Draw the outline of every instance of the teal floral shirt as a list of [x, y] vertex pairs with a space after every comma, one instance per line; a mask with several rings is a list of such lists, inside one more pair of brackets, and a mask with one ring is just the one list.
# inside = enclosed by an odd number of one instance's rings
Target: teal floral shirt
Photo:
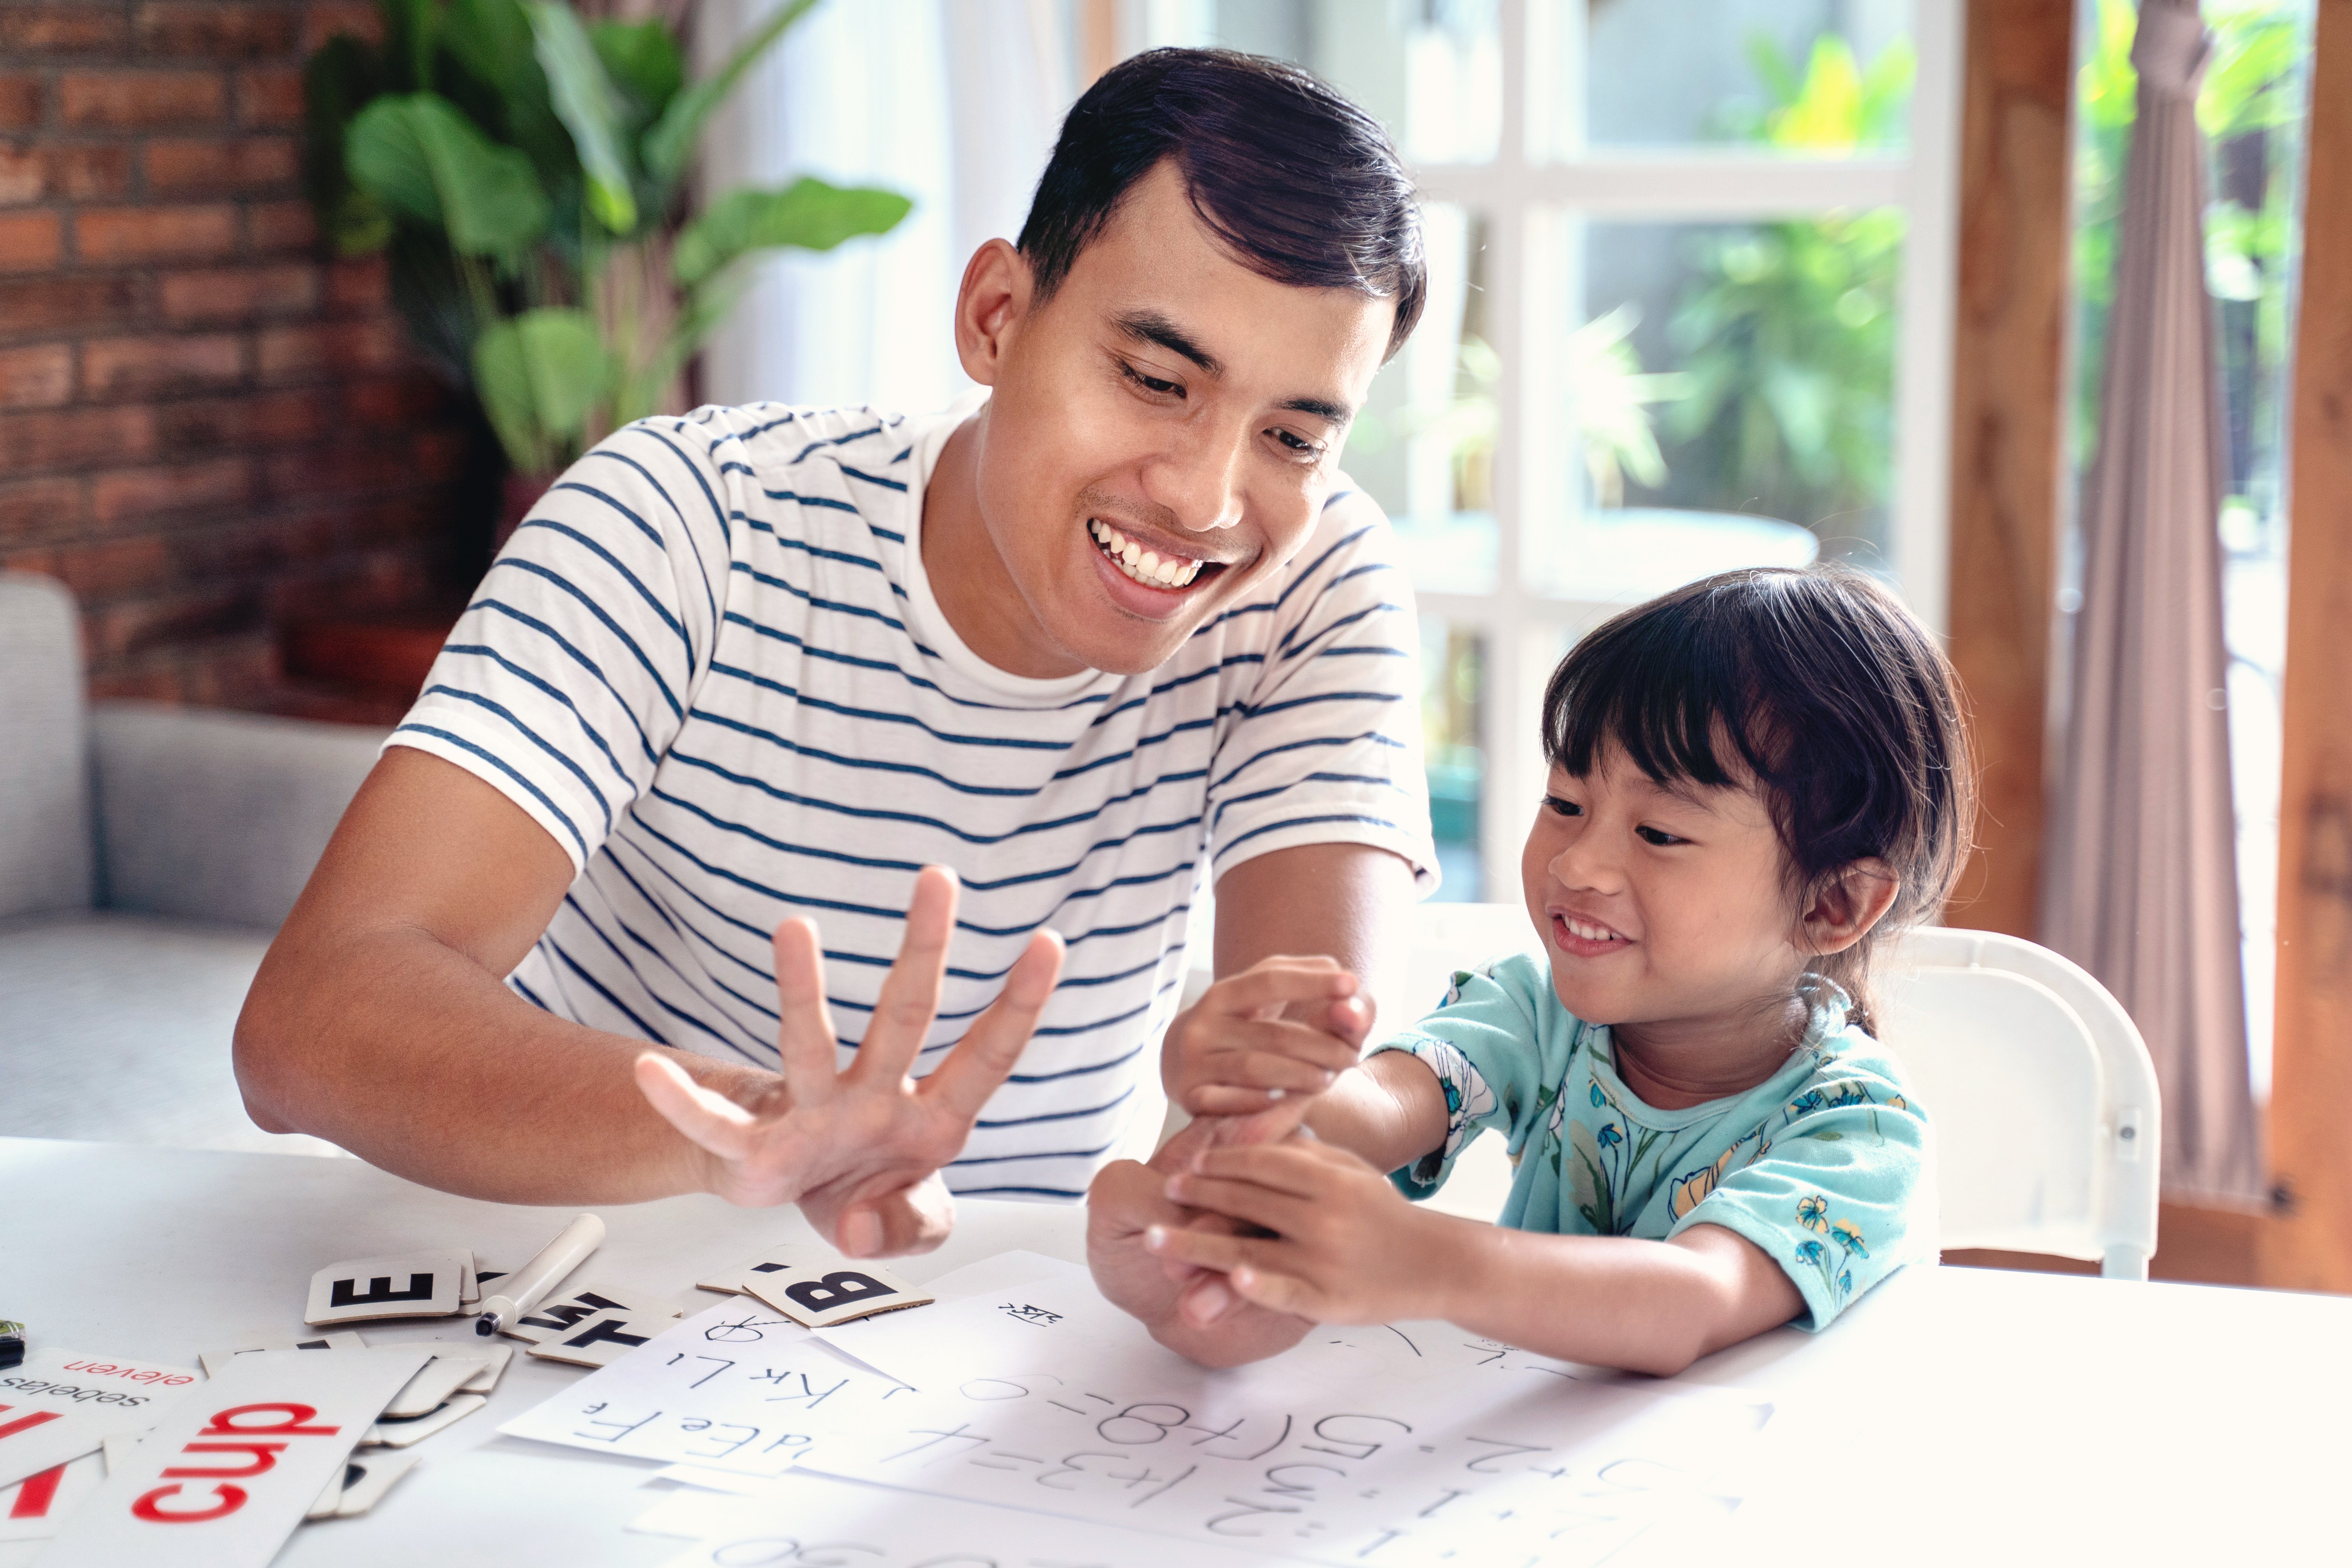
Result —
[[1798, 1326], [1817, 1330], [1895, 1268], [1934, 1252], [1935, 1206], [1926, 1120], [1902, 1083], [1896, 1064], [1864, 1031], [1846, 1024], [1843, 992], [1815, 1007], [1801, 1044], [1771, 1079], [1735, 1096], [1671, 1111], [1649, 1106], [1626, 1089], [1614, 1071], [1610, 1028], [1579, 1020], [1559, 1004], [1541, 958], [1521, 953], [1455, 975], [1440, 1009], [1376, 1049], [1410, 1052], [1431, 1068], [1445, 1089], [1450, 1122], [1443, 1148], [1391, 1177], [1408, 1197], [1427, 1197], [1443, 1185], [1460, 1150], [1487, 1128], [1505, 1134], [1517, 1175], [1499, 1224], [1532, 1231], [1666, 1239], [1695, 1225], [1717, 1225], [1745, 1237], [1781, 1265], [1807, 1303]]

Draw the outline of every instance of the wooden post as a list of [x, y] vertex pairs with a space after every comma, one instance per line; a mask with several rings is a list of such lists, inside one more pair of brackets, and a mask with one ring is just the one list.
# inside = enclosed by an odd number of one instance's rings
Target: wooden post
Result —
[[2292, 409], [2287, 649], [2284, 683], [2275, 1037], [2270, 1121], [2273, 1165], [2290, 1197], [2287, 1210], [2263, 1230], [2263, 1283], [2279, 1287], [2352, 1291], [2352, 1145], [2343, 1123], [2352, 1101], [2352, 0], [2319, 0], [2315, 20], [2301, 285]]
[[1959, 200], [1950, 547], [1950, 653], [1971, 706], [1982, 793], [1979, 847], [1947, 914], [1952, 923], [2032, 938], [2039, 875], [2049, 657], [2064, 452], [2063, 363], [2071, 214], [2069, 118], [2075, 7], [2042, 0], [1972, 0], [1968, 8]]

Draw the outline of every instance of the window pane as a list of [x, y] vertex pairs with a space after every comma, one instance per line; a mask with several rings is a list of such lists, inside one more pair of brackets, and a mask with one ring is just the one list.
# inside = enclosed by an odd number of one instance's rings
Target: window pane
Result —
[[1473, 627], [1449, 624], [1443, 616], [1422, 616], [1423, 720], [1433, 832], [1443, 877], [1437, 900], [1479, 902], [1483, 897], [1480, 832], [1486, 768], [1482, 711], [1486, 641]]
[[[1499, 144], [1503, 81], [1496, 0], [1409, 0], [1372, 5], [1364, 0], [1215, 0], [1208, 37], [1152, 37], [1153, 43], [1209, 43], [1290, 60], [1322, 76], [1385, 123], [1408, 160], [1421, 164], [1492, 161]], [[1150, 8], [1191, 12], [1191, 6]]]
[[[1561, 155], [1573, 155], [1582, 146], [1616, 149], [1744, 144], [1789, 156], [1819, 156], [1862, 150], [1899, 151], [1906, 146], [1913, 65], [1909, 0], [1590, 0], [1581, 7], [1568, 0], [1564, 70], [1582, 88], [1583, 122], [1561, 125]], [[1573, 27], [1576, 10], [1587, 13], [1581, 37]]]
[[[1898, 210], [1882, 209], [1766, 223], [1713, 224], [1573, 223], [1562, 246], [1570, 328], [1547, 365], [1557, 383], [1530, 398], [1537, 439], [1547, 426], [1573, 432], [1531, 513], [1529, 567], [1559, 595], [1581, 599], [1638, 598], [1734, 565], [1799, 563], [1819, 553], [1872, 566], [1885, 560], [1892, 463], [1895, 316], [1904, 220]], [[1639, 533], [1639, 552], [1619, 547]]]
[[1403, 351], [1376, 379], [1366, 406], [1351, 429], [1341, 460], [1349, 477], [1381, 503], [1395, 525], [1400, 560], [1418, 591], [1483, 595], [1495, 590], [1498, 537], [1491, 494], [1496, 428], [1495, 386], [1500, 365], [1486, 320], [1486, 224], [1461, 207], [1433, 204], [1423, 210], [1429, 272], [1428, 301], [1420, 325]]

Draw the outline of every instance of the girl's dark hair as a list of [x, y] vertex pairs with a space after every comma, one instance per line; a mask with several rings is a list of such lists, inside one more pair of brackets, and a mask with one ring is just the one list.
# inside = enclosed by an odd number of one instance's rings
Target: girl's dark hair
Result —
[[1425, 302], [1426, 277], [1420, 218], [1412, 183], [1389, 137], [1376, 121], [1318, 78], [1285, 62], [1228, 50], [1171, 47], [1145, 51], [1113, 67], [1093, 84], [1068, 112], [1017, 243], [1034, 269], [1036, 298], [1050, 299], [1086, 247], [1097, 237], [1131, 186], [1163, 160], [1173, 158], [1198, 216], [1244, 266], [1276, 281], [1297, 286], [1343, 289], [1396, 301], [1388, 350], [1391, 355], [1415, 326]]
[[1806, 902], [1846, 866], [1875, 857], [1900, 879], [1890, 911], [1861, 942], [1811, 966], [1844, 987], [1854, 1002], [1852, 1021], [1870, 1028], [1869, 957], [1877, 941], [1934, 914], [1948, 897], [1973, 836], [1974, 783], [1954, 673], [1928, 632], [1888, 590], [1853, 569], [1825, 564], [1802, 570], [1748, 569], [1707, 578], [1617, 616], [1580, 642], [1554, 671], [1544, 698], [1544, 741], [1548, 760], [1574, 776], [1590, 773], [1605, 744], [1620, 746], [1632, 764], [1660, 784], [1757, 785], [1787, 855], [1792, 892]]

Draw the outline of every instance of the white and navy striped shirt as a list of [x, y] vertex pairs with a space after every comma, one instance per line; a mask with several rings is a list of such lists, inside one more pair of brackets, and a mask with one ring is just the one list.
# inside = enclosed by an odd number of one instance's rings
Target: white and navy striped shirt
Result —
[[538, 504], [488, 573], [394, 742], [441, 756], [501, 790], [565, 847], [580, 872], [542, 938], [508, 983], [547, 1011], [611, 1032], [772, 1068], [778, 1062], [772, 932], [782, 918], [814, 916], [825, 951], [828, 998], [845, 1053], [860, 1039], [899, 939], [915, 871], [927, 863], [951, 866], [964, 885], [940, 1013], [922, 1059], [934, 1063], [990, 1003], [1031, 932], [1049, 924], [1068, 942], [1064, 976], [1016, 1072], [989, 1103], [947, 1181], [961, 1193], [1076, 1198], [1117, 1144], [1181, 987], [1188, 910], [1201, 882], [1265, 851], [1331, 840], [1383, 847], [1434, 879], [1417, 733], [1416, 624], [1385, 525], [1333, 507], [1286, 569], [1196, 633], [1167, 665], [1143, 675], [1016, 679], [971, 654], [937, 607], [919, 554], [920, 490], [956, 419], [761, 405], [645, 420], [589, 452]]

